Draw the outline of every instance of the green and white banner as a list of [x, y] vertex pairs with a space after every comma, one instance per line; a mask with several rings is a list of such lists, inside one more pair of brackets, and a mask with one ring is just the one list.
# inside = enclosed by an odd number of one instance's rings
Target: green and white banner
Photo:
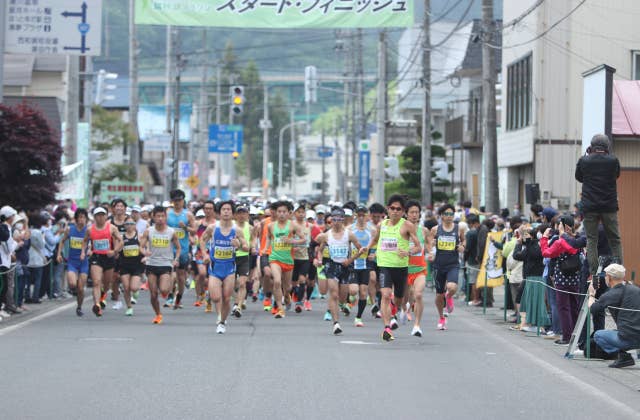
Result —
[[348, 28], [405, 27], [413, 25], [414, 0], [136, 0], [135, 23], [141, 24], [251, 28]]

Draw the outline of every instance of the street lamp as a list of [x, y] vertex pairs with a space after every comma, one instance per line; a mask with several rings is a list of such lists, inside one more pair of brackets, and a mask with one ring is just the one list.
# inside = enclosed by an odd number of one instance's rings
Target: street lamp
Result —
[[[278, 188], [282, 188], [283, 182], [283, 136], [285, 131], [290, 128], [296, 125], [307, 125], [307, 121], [298, 121], [286, 125], [282, 127], [279, 134], [278, 153]], [[291, 163], [292, 171], [295, 171], [295, 163]], [[295, 139], [292, 135], [292, 142], [294, 142], [294, 148], [295, 146]], [[293, 187], [295, 191], [295, 186], [293, 186]]]

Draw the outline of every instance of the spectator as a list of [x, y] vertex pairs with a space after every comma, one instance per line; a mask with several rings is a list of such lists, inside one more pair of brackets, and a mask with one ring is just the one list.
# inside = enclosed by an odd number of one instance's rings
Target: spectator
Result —
[[31, 245], [29, 251], [29, 260], [28, 267], [30, 276], [29, 281], [29, 286], [33, 285], [33, 291], [27, 293], [25, 300], [26, 303], [32, 303], [37, 304], [41, 303], [41, 289], [44, 269], [49, 269], [47, 257], [45, 255], [45, 239], [41, 229], [44, 223], [42, 215], [35, 215], [31, 220]]
[[467, 217], [467, 222], [469, 229], [465, 236], [466, 247], [464, 253], [464, 260], [467, 272], [467, 279], [469, 286], [469, 295], [467, 298], [471, 305], [477, 305], [481, 303], [478, 297], [476, 286], [476, 281], [480, 264], [478, 254], [478, 229], [480, 225], [478, 216], [474, 214], [469, 214]]
[[523, 228], [519, 229], [521, 233], [518, 237], [516, 246], [512, 254], [513, 259], [517, 261], [522, 261], [523, 265], [522, 268], [523, 282], [516, 295], [516, 304], [520, 304], [520, 310], [522, 310], [521, 319], [520, 330], [527, 332], [532, 332], [536, 330], [531, 324], [542, 325], [548, 325], [548, 317], [545, 309], [543, 313], [537, 313], [536, 301], [538, 288], [534, 282], [539, 282], [544, 283], [543, 273], [545, 269], [541, 250], [538, 241], [536, 229], [529, 229]]
[[589, 261], [589, 267], [591, 276], [596, 274], [598, 267], [598, 225], [601, 220], [614, 256], [622, 262], [622, 248], [619, 230], [618, 219], [617, 179], [620, 175], [620, 164], [617, 158], [609, 153], [610, 143], [608, 136], [601, 134], [596, 134], [592, 139], [586, 155], [580, 158], [576, 164], [575, 179], [583, 184], [581, 199], [581, 205], [584, 216], [584, 226], [587, 238], [587, 257]]
[[[16, 210], [9, 206], [5, 206], [0, 209], [0, 275], [2, 278], [0, 282], [0, 307], [4, 305], [8, 311], [7, 303], [12, 303], [10, 298], [7, 297], [10, 284], [14, 281], [14, 271], [11, 270], [15, 257], [14, 252], [18, 243], [13, 239], [11, 226], [17, 214]], [[0, 308], [0, 320], [11, 316], [8, 312]]]
[[542, 257], [556, 259], [552, 273], [554, 286], [557, 290], [556, 297], [558, 312], [562, 326], [562, 338], [554, 342], [559, 345], [568, 345], [570, 337], [578, 317], [580, 300], [579, 295], [581, 262], [580, 257], [580, 251], [586, 244], [584, 237], [575, 237], [574, 230], [574, 220], [572, 216], [566, 215], [560, 217], [557, 227], [559, 238], [549, 246], [549, 239], [551, 235], [551, 228], [546, 229], [540, 242]]
[[536, 226], [543, 223], [542, 215], [543, 207], [539, 204], [533, 204], [530, 209], [531, 213], [531, 222], [533, 226], [534, 227], [538, 227]]
[[29, 261], [30, 235], [30, 231], [28, 227], [28, 221], [26, 217], [18, 215], [13, 223], [13, 238], [17, 241], [16, 258], [17, 262], [16, 269], [16, 295], [15, 304], [19, 313], [25, 309], [23, 305], [25, 288], [28, 283], [29, 275], [28, 263]]
[[627, 351], [628, 350], [640, 347], [640, 288], [632, 284], [625, 284], [626, 269], [621, 265], [612, 263], [605, 268], [605, 281], [610, 288], [598, 301], [594, 303], [595, 291], [592, 287], [589, 291], [590, 310], [594, 317], [598, 314], [603, 315], [607, 306], [616, 323], [617, 330], [600, 330], [595, 332], [594, 339], [598, 346], [607, 353], [612, 354], [618, 353], [618, 359], [608, 366], [612, 368], [621, 368], [635, 365], [633, 358]]
[[[480, 226], [479, 230], [478, 228], [477, 252], [479, 264], [481, 264], [484, 257], [487, 238], [488, 238], [488, 233], [493, 230], [496, 226], [495, 222], [491, 218], [487, 218]], [[486, 301], [487, 303], [487, 307], [492, 307], [494, 302], [493, 293], [493, 288], [483, 287], [482, 289], [482, 293], [487, 295]], [[483, 302], [483, 300], [479, 300], [478, 303], [473, 306], [477, 306]], [[479, 299], [483, 299], [483, 296], [479, 296]]]

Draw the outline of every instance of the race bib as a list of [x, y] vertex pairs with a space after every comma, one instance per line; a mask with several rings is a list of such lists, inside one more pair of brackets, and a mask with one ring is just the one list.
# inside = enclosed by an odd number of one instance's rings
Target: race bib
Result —
[[170, 239], [166, 236], [162, 237], [154, 236], [152, 239], [151, 243], [153, 247], [158, 248], [168, 248], [170, 243]]
[[348, 257], [349, 249], [347, 246], [330, 246], [330, 252], [331, 258], [338, 259], [345, 259]]
[[[411, 253], [410, 256], [415, 257], [423, 256], [422, 255], [422, 247], [421, 247], [419, 252], [417, 253]], [[414, 246], [414, 244], [411, 240], [409, 243], [409, 249], [412, 249]]]
[[455, 236], [440, 236], [439, 238], [438, 236], [437, 246], [438, 250], [447, 251], [451, 251], [455, 250], [456, 239]]
[[106, 251], [110, 250], [110, 241], [107, 239], [100, 239], [98, 240], [94, 240], [93, 243], [93, 249], [96, 251]]
[[381, 241], [380, 245], [380, 249], [383, 251], [397, 251], [398, 247], [398, 242], [396, 238], [382, 238]]
[[326, 247], [324, 248], [323, 249], [322, 254], [323, 258], [330, 258], [329, 249], [330, 248]]
[[185, 231], [182, 229], [176, 229], [175, 232], [177, 238], [181, 240], [185, 238]]
[[232, 247], [215, 247], [214, 254], [214, 258], [217, 260], [226, 260], [233, 259], [234, 252], [234, 248]]
[[138, 257], [140, 254], [140, 250], [139, 245], [128, 245], [123, 248], [123, 253], [124, 257]]
[[356, 259], [354, 262], [354, 268], [358, 270], [361, 270], [366, 269], [366, 259], [360, 258], [361, 259]]
[[279, 238], [274, 241], [273, 245], [273, 249], [276, 251], [288, 251], [292, 249], [292, 245], [290, 243], [286, 243], [281, 239]]
[[82, 249], [83, 239], [84, 238], [70, 237], [70, 248], [75, 249]]

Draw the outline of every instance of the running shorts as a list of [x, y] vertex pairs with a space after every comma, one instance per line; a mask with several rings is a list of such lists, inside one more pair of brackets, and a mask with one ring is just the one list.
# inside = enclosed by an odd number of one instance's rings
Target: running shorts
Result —
[[218, 262], [218, 264], [216, 264], [212, 267], [208, 269], [208, 275], [217, 278], [223, 281], [229, 276], [235, 275], [236, 271], [236, 266], [235, 262], [227, 263], [222, 263]]
[[293, 273], [292, 277], [293, 281], [298, 281], [299, 276], [309, 276], [310, 263], [308, 259], [295, 259], [294, 262], [294, 266]]
[[345, 285], [349, 284], [349, 273], [350, 275], [349, 267], [346, 267], [339, 263], [329, 260], [324, 266], [324, 272], [327, 279], [334, 279], [338, 281], [340, 285]]
[[89, 258], [84, 260], [74, 259], [69, 259], [67, 262], [67, 271], [76, 273], [81, 274], [88, 274], [89, 270]]
[[172, 267], [166, 266], [151, 266], [147, 265], [146, 268], [146, 274], [149, 275], [154, 275], [157, 277], [159, 277], [166, 274], [170, 274], [172, 271]]
[[269, 255], [264, 254], [266, 255], [260, 255], [260, 266], [263, 271], [264, 271], [264, 268], [269, 267], [270, 262], [269, 261]]
[[395, 298], [403, 298], [404, 296], [407, 283], [408, 271], [408, 267], [379, 267], [379, 275], [378, 280], [381, 288], [393, 288]]
[[372, 271], [368, 269], [364, 269], [358, 270], [355, 269], [351, 271], [350, 282], [350, 284], [367, 285], [369, 284], [370, 276], [370, 271]]
[[459, 276], [459, 267], [457, 264], [456, 266], [452, 266], [440, 268], [434, 268], [433, 275], [436, 291], [437, 294], [444, 294], [446, 291], [446, 283], [453, 283], [457, 284]]
[[257, 267], [257, 255], [251, 255], [249, 256], [250, 264], [250, 270], [252, 270]]
[[187, 270], [189, 266], [190, 258], [188, 253], [180, 254], [180, 255], [178, 264], [177, 269], [182, 270]]
[[309, 263], [309, 266], [308, 279], [313, 281], [317, 280], [318, 275], [317, 274], [317, 269], [313, 264], [311, 260]]
[[293, 271], [294, 267], [294, 265], [288, 264], [275, 260], [271, 261], [270, 260], [270, 264], [274, 264], [279, 266], [280, 267], [282, 272], [284, 273], [288, 272]]
[[145, 266], [143, 264], [131, 265], [121, 264], [120, 266], [120, 270], [119, 272], [121, 276], [123, 275], [138, 276], [142, 276], [145, 270]]
[[250, 271], [250, 258], [247, 254], [247, 256], [244, 256], [236, 257], [235, 261], [236, 265], [236, 274], [239, 276], [248, 276]]
[[115, 266], [115, 259], [104, 254], [92, 254], [89, 260], [89, 264], [93, 266], [99, 266], [105, 271], [113, 269]]
[[416, 279], [421, 276], [425, 276], [426, 279], [427, 273], [426, 268], [425, 270], [415, 273], [409, 273], [408, 275], [408, 279], [407, 283], [409, 286], [413, 286], [415, 282]]

